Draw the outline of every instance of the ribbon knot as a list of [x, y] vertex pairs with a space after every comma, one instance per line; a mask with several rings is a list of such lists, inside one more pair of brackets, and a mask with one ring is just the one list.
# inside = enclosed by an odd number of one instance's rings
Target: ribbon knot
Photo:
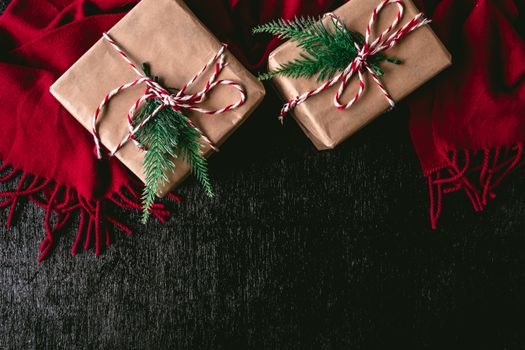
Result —
[[[341, 72], [316, 89], [297, 96], [284, 105], [281, 111], [279, 118], [282, 122], [290, 110], [303, 103], [311, 97], [320, 93], [339, 83], [339, 88], [334, 97], [334, 105], [339, 110], [346, 110], [353, 106], [360, 98], [363, 94], [366, 88], [366, 81], [364, 75], [365, 70], [369, 73], [376, 84], [380, 89], [392, 108], [395, 106], [395, 102], [381, 81], [377, 73], [372, 69], [368, 63], [368, 58], [395, 46], [400, 40], [413, 31], [431, 22], [424, 18], [422, 13], [420, 13], [398, 30], [395, 30], [404, 15], [404, 4], [402, 0], [383, 0], [373, 11], [366, 31], [364, 41], [362, 46], [355, 42], [357, 54], [353, 61]], [[371, 42], [373, 28], [381, 12], [386, 6], [395, 3], [398, 7], [397, 15], [389, 27]], [[348, 86], [350, 80], [357, 73], [359, 80], [359, 85], [358, 90], [352, 99], [346, 103], [341, 103], [341, 99]], [[328, 13], [324, 16], [330, 17], [334, 24], [341, 28], [347, 29], [342, 22], [332, 13]]]
[[[92, 132], [96, 148], [97, 158], [102, 159], [101, 141], [97, 129], [97, 121], [104, 106], [116, 95], [125, 90], [140, 84], [146, 84], [146, 89], [144, 93], [129, 110], [127, 117], [129, 131], [125, 138], [111, 151], [110, 156], [114, 156], [126, 143], [132, 140], [141, 148], [135, 138], [136, 133], [160, 111], [164, 108], [171, 108], [176, 111], [183, 109], [191, 110], [208, 115], [215, 115], [222, 114], [239, 107], [246, 102], [246, 92], [242, 84], [229, 80], [216, 80], [226, 65], [225, 58], [225, 51], [227, 47], [224, 43], [214, 57], [207, 62], [201, 70], [194, 75], [190, 81], [183, 86], [180, 90], [165, 88], [154, 78], [150, 77], [143, 69], [141, 70], [130, 60], [128, 56], [106, 32], [102, 36], [111, 46], [126, 62], [132, 68], [139, 78], [129, 83], [121, 85], [105, 96], [92, 117]], [[225, 85], [236, 89], [239, 94], [238, 101], [220, 109], [214, 110], [207, 109], [197, 106], [206, 100], [210, 92], [219, 85]], [[160, 101], [159, 106], [139, 124], [135, 126], [133, 122], [133, 117], [142, 104], [151, 99], [156, 99]], [[202, 90], [192, 94], [186, 92], [207, 69], [214, 64], [214, 71]], [[205, 143], [209, 145], [213, 150], [219, 151], [213, 143], [192, 121], [188, 120], [189, 125], [197, 131]]]
[[356, 43], [355, 45], [358, 50], [358, 54], [355, 59], [355, 64], [359, 65], [364, 63], [365, 65], [367, 59], [371, 54], [371, 52], [366, 49], [366, 45], [361, 48], [358, 47], [360, 46]]

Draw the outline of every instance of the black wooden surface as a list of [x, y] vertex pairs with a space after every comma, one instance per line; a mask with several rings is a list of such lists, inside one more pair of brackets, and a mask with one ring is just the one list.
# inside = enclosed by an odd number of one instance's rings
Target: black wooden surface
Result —
[[[486, 212], [476, 215], [462, 193], [446, 197], [444, 213], [437, 232], [429, 229], [427, 184], [421, 173], [407, 130], [406, 110], [402, 105], [393, 113], [384, 116], [332, 152], [317, 152], [291, 119], [283, 128], [274, 118], [280, 103], [270, 90], [266, 103], [210, 160], [217, 198], [206, 200], [196, 182], [190, 179], [178, 191], [185, 199], [171, 222], [164, 226], [153, 222], [145, 228], [136, 224], [137, 234], [119, 239], [112, 249], [95, 259], [92, 251], [73, 258], [69, 253], [74, 233], [62, 238], [53, 256], [38, 266], [38, 246], [43, 236], [43, 211], [27, 203], [19, 213], [17, 226], [10, 230], [0, 228], [0, 349], [311, 349], [408, 348], [517, 349], [525, 347], [525, 223], [524, 212], [525, 175], [521, 172], [513, 176], [498, 190], [498, 197]], [[7, 211], [1, 211], [0, 222], [5, 223]]]

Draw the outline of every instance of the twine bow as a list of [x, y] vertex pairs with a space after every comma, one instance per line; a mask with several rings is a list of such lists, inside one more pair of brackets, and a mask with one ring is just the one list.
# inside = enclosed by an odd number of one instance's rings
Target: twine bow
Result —
[[[336, 84], [340, 83], [339, 88], [334, 98], [334, 105], [339, 110], [346, 110], [353, 106], [360, 98], [363, 94], [366, 88], [366, 82], [364, 78], [364, 70], [368, 71], [392, 108], [395, 106], [395, 102], [381, 81], [378, 75], [369, 65], [367, 61], [368, 57], [372, 56], [393, 47], [404, 37], [411, 32], [431, 22], [424, 18], [422, 12], [417, 15], [400, 29], [394, 31], [404, 15], [404, 4], [402, 0], [384, 0], [375, 8], [371, 16], [365, 35], [364, 43], [362, 47], [355, 43], [358, 53], [355, 59], [348, 65], [346, 69], [316, 89], [305, 93], [294, 98], [284, 105], [278, 118], [283, 122], [284, 118], [289, 111], [307, 100], [311, 97], [324, 91]], [[381, 12], [386, 6], [392, 4], [396, 4], [399, 10], [392, 24], [371, 43], [372, 30]], [[347, 103], [341, 103], [341, 97], [345, 91], [350, 80], [357, 71], [359, 78], [359, 87], [355, 96]], [[344, 26], [334, 14], [330, 13], [324, 15], [330, 17], [335, 24], [340, 27]]]
[[[125, 138], [120, 142], [109, 155], [114, 156], [130, 139], [137, 143], [135, 139], [136, 133], [162, 109], [168, 107], [175, 110], [186, 109], [209, 115], [215, 115], [222, 114], [239, 107], [246, 102], [246, 92], [242, 84], [229, 80], [216, 80], [226, 65], [225, 58], [225, 50], [227, 46], [224, 43], [214, 57], [177, 92], [173, 93], [163, 87], [154, 79], [148, 76], [133, 63], [126, 54], [108, 34], [104, 32], [103, 37], [119, 54], [137, 74], [139, 78], [129, 83], [121, 85], [106, 95], [94, 113], [92, 120], [92, 132], [96, 148], [97, 158], [102, 159], [101, 141], [97, 129], [97, 121], [104, 106], [116, 95], [125, 90], [140, 84], [145, 83], [147, 87], [145, 92], [130, 109], [127, 116], [129, 131]], [[209, 92], [219, 85], [226, 85], [235, 88], [239, 93], [239, 98], [237, 102], [220, 109], [212, 110], [199, 107], [198, 105], [206, 100]], [[159, 106], [137, 126], [133, 126], [133, 117], [142, 104], [150, 99], [157, 99], [161, 102]], [[191, 87], [200, 76], [213, 64], [215, 64], [213, 73], [202, 90], [192, 94], [186, 94], [187, 89]], [[206, 144], [217, 152], [217, 148], [213, 143], [193, 122], [188, 121], [189, 125], [197, 131]]]

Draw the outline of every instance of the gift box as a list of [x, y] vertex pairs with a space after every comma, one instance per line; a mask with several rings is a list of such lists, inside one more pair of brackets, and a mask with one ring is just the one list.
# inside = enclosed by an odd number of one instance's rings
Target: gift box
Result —
[[[334, 106], [334, 97], [338, 91], [339, 83], [297, 105], [291, 112], [301, 127], [314, 144], [317, 149], [322, 150], [333, 148], [389, 109], [391, 105], [385, 95], [365, 69], [363, 74], [366, 88], [359, 100], [348, 109], [340, 110]], [[401, 65], [383, 61], [379, 65], [384, 74], [380, 79], [394, 101], [401, 100], [451, 64], [451, 56], [447, 50], [428, 25], [423, 25], [401, 39], [397, 44], [381, 53], [400, 60]], [[385, 0], [351, 0], [334, 12], [334, 16], [324, 18], [323, 22], [328, 29], [333, 18], [338, 18], [351, 31], [365, 35], [374, 11]], [[314, 91], [325, 82], [312, 78], [293, 78], [277, 75], [272, 80], [283, 98], [288, 101], [307, 92]], [[274, 71], [286, 63], [301, 57], [305, 53], [295, 42], [287, 41], [270, 54], [268, 66], [270, 71]], [[397, 4], [387, 4], [377, 15], [376, 22], [372, 25], [371, 41], [392, 24], [398, 12]], [[396, 28], [401, 28], [415, 17], [420, 12], [411, 1], [403, 0], [404, 14]], [[357, 73], [351, 79], [341, 98], [342, 102], [351, 101], [360, 87], [360, 80]]]
[[[163, 86], [180, 89], [218, 53], [222, 45], [194, 15], [181, 0], [143, 0], [109, 31], [109, 35], [138, 67], [147, 62], [153, 75], [158, 76]], [[91, 131], [94, 112], [108, 93], [117, 87], [138, 79], [137, 74], [107, 41], [102, 38], [54, 83], [50, 90], [53, 95], [85, 128]], [[233, 55], [225, 50], [225, 65], [218, 77], [242, 84], [247, 98], [241, 106], [216, 115], [207, 115], [194, 110], [183, 111], [213, 144], [219, 146], [243, 123], [260, 102], [265, 94], [264, 87], [253, 75], [249, 73]], [[109, 150], [114, 149], [129, 133], [127, 117], [130, 107], [144, 94], [145, 84], [138, 85], [113, 96], [101, 114], [97, 124], [98, 133], [101, 143]], [[143, 165], [145, 152], [134, 142], [128, 142], [114, 155], [144, 182], [145, 176]], [[199, 108], [215, 110], [234, 103], [239, 98], [236, 90], [223, 85], [214, 88], [204, 102], [197, 104]], [[163, 196], [175, 188], [190, 172], [190, 166], [179, 158], [175, 160], [176, 170], [168, 174], [169, 181], [161, 186], [158, 196]], [[190, 89], [195, 91], [203, 89], [214, 69], [212, 64]], [[203, 141], [203, 153], [208, 156], [211, 152], [211, 146]]]

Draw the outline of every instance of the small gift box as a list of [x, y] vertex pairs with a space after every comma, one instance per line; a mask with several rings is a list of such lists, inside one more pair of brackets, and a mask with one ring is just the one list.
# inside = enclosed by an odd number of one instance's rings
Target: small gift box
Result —
[[[266, 94], [263, 85], [243, 67], [237, 59], [210, 33], [181, 0], [143, 0], [138, 4], [65, 73], [51, 88], [51, 93], [84, 127], [94, 134], [96, 145], [101, 144], [111, 152], [125, 165], [145, 183], [146, 175], [144, 169], [145, 149], [138, 144], [132, 131], [138, 126], [130, 122], [147, 102], [156, 99], [160, 107], [181, 111], [189, 118], [188, 123], [202, 137], [202, 152], [205, 156], [210, 154], [211, 149], [223, 143], [228, 136], [242, 124]], [[190, 172], [190, 165], [181, 157], [174, 157], [175, 170], [166, 173], [167, 181], [159, 184], [158, 195], [163, 196], [176, 187]], [[155, 123], [156, 111], [152, 111], [150, 123]], [[149, 69], [140, 66], [147, 62]], [[100, 145], [99, 152], [106, 152]]]
[[[321, 150], [333, 148], [390, 108], [396, 102], [405, 97], [451, 64], [451, 56], [411, 1], [407, 0], [351, 0], [321, 21], [328, 31], [346, 31], [355, 39], [355, 56], [347, 62], [347, 68], [322, 79], [277, 74], [271, 77], [281, 95], [290, 102], [282, 109], [281, 118], [290, 111], [317, 149]], [[314, 45], [308, 42], [298, 45], [297, 41], [289, 40], [271, 53], [269, 59], [269, 71], [274, 72], [297, 60], [308, 60], [313, 57], [303, 47]], [[308, 21], [281, 21], [269, 26], [256, 29], [256, 32], [269, 32], [285, 38], [290, 37], [292, 30], [304, 29], [304, 32], [319, 30], [320, 35], [324, 35], [319, 27], [312, 29], [307, 27]], [[322, 45], [313, 47], [311, 53], [316, 55], [323, 49]], [[283, 32], [274, 29], [279, 26], [287, 26], [291, 30]], [[332, 57], [332, 61], [336, 62], [337, 58]], [[354, 45], [349, 45], [348, 52]]]

